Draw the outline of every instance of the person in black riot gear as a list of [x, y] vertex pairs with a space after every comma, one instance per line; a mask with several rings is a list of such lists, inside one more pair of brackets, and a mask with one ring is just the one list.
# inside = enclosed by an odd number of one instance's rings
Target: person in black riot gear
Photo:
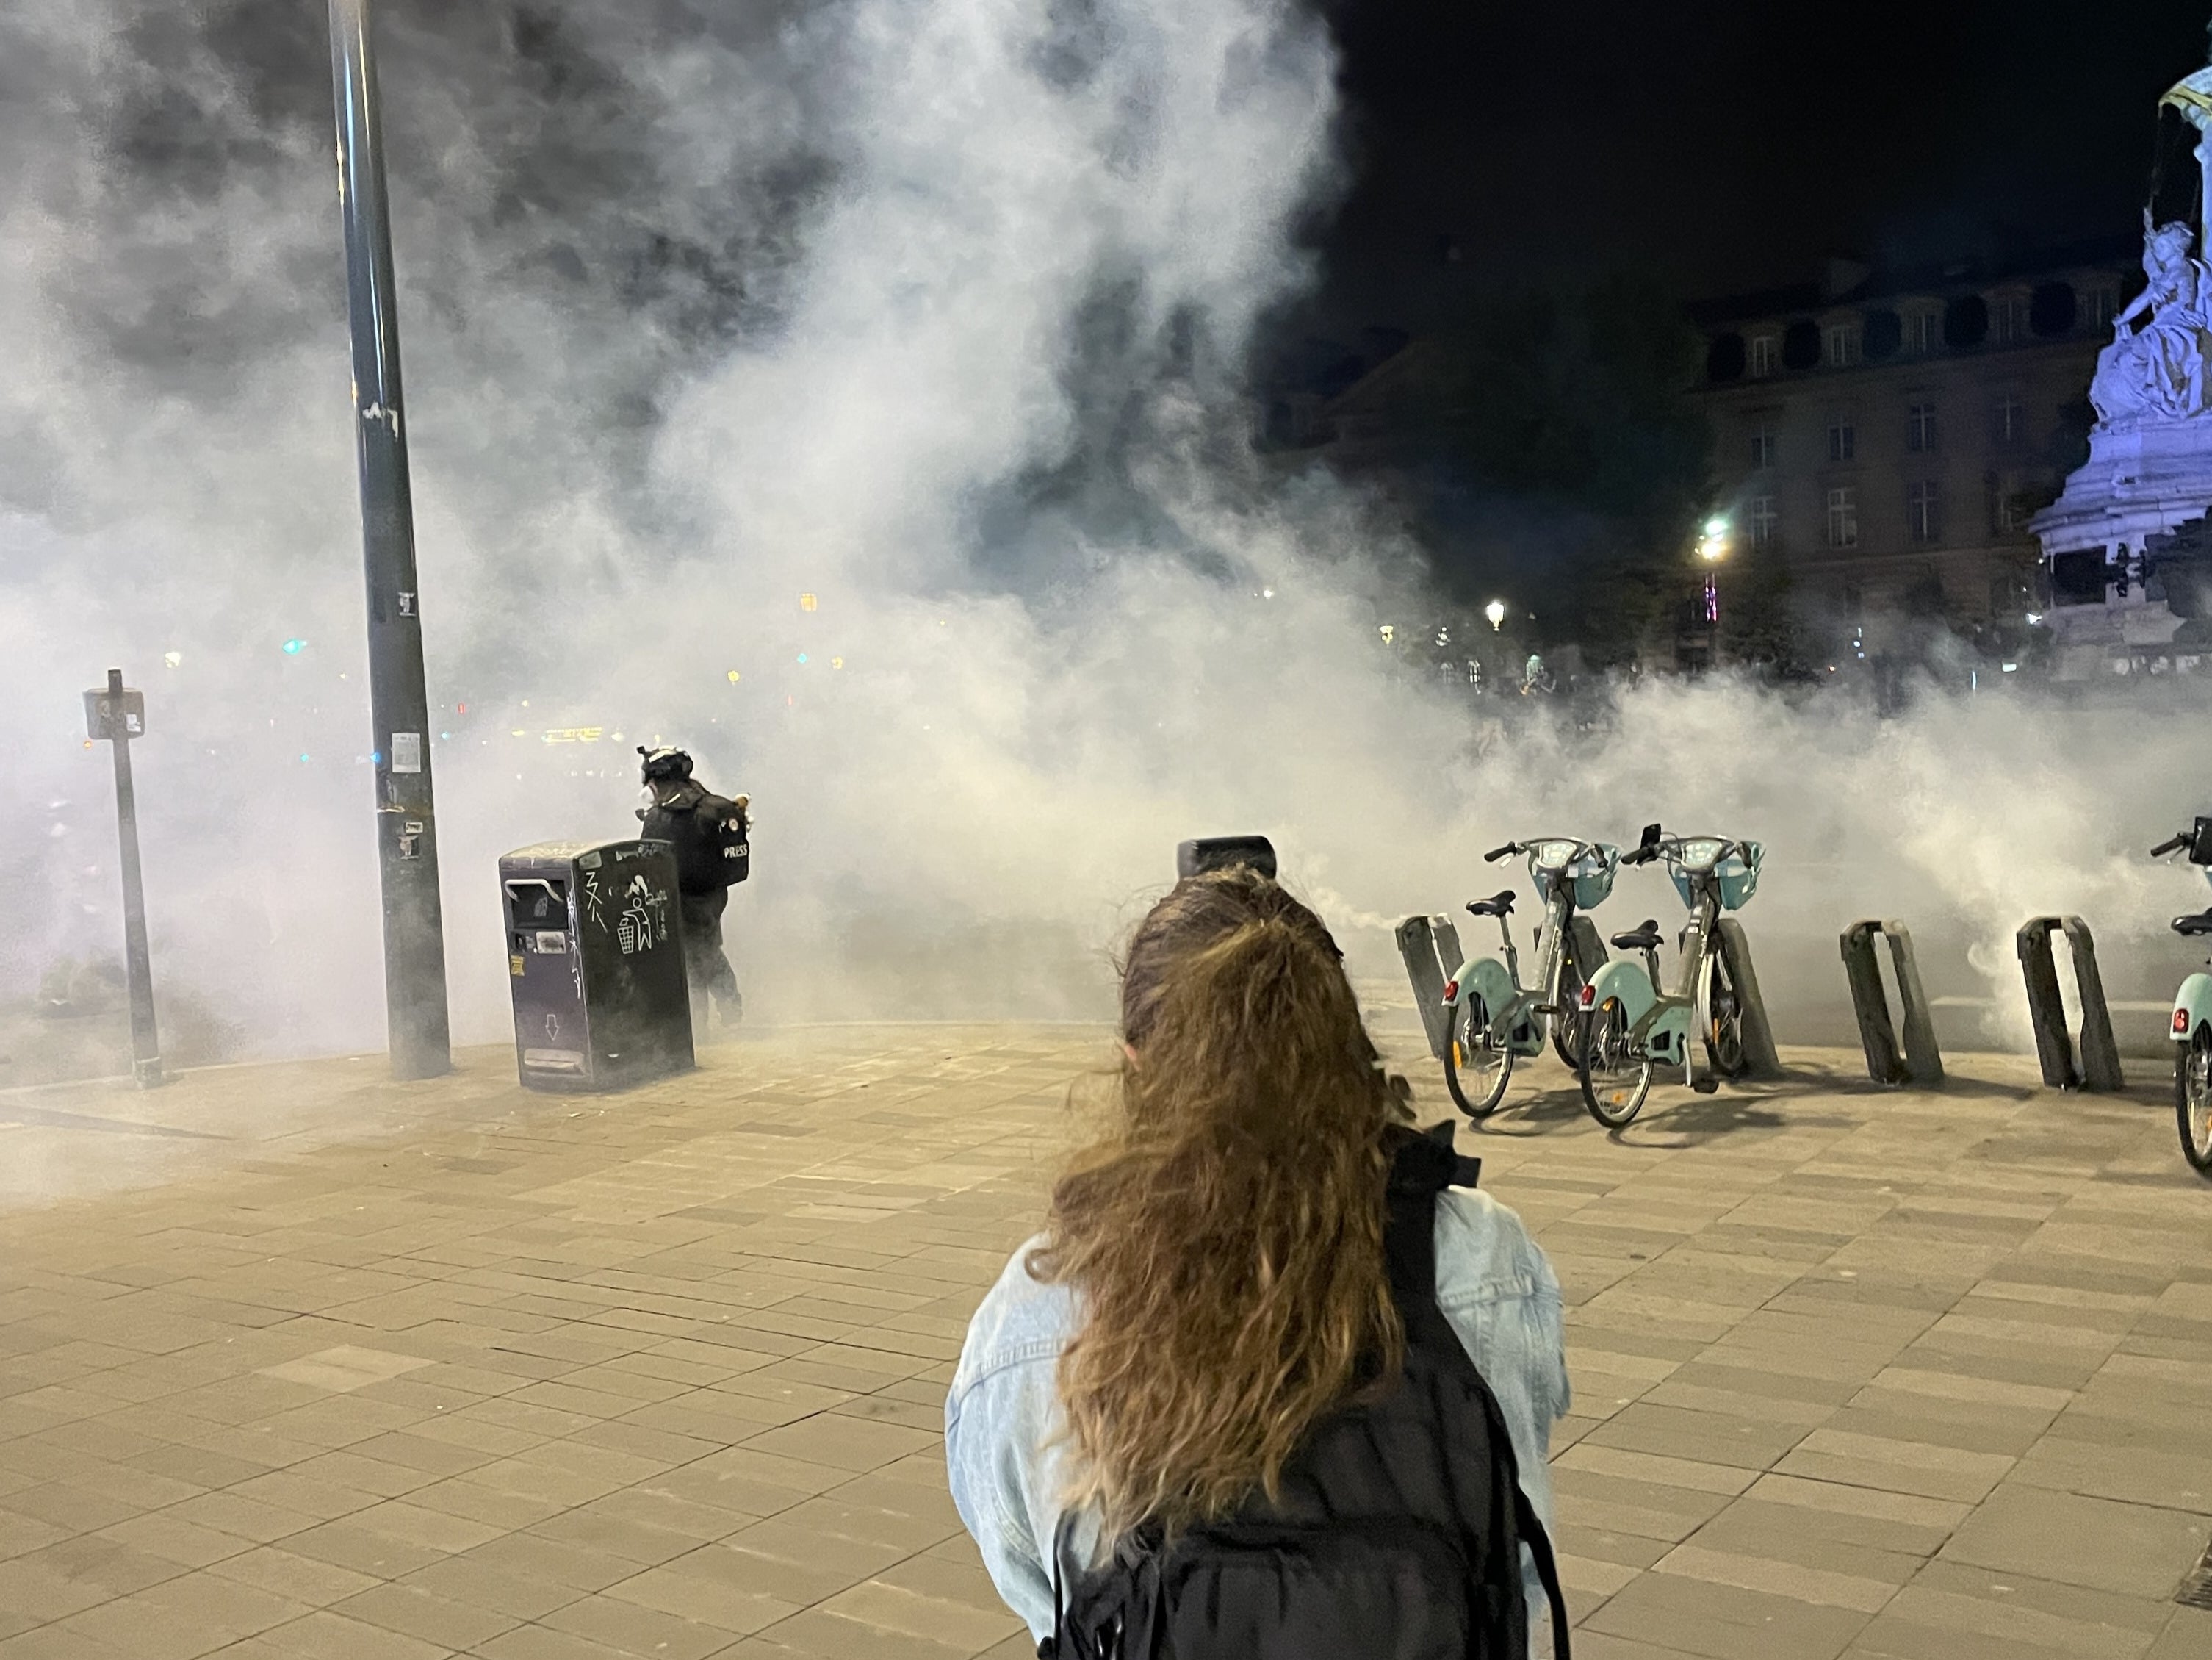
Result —
[[693, 759], [681, 749], [640, 747], [647, 805], [638, 809], [646, 837], [672, 843], [678, 867], [680, 909], [688, 976], [693, 999], [695, 1027], [703, 1030], [708, 999], [726, 1026], [742, 1018], [743, 1003], [732, 968], [723, 951], [721, 921], [730, 887], [749, 877], [749, 797], [742, 793], [732, 799], [714, 795], [693, 778]]

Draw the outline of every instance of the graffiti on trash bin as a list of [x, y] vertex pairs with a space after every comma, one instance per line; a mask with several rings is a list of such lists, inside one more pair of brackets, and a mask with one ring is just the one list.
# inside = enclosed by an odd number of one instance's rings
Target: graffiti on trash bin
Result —
[[620, 952], [626, 956], [653, 951], [668, 938], [668, 893], [655, 889], [642, 873], [633, 879], [623, 893], [624, 907], [617, 918], [615, 930]]

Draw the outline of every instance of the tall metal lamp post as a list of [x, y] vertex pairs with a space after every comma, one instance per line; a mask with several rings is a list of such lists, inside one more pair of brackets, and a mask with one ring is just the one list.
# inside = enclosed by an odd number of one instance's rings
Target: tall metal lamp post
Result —
[[450, 1070], [450, 1043], [428, 714], [392, 263], [373, 43], [372, 0], [330, 0], [329, 13], [338, 166], [352, 350], [352, 385], [367, 588], [374, 766], [383, 914], [389, 1051], [395, 1077], [420, 1079]]

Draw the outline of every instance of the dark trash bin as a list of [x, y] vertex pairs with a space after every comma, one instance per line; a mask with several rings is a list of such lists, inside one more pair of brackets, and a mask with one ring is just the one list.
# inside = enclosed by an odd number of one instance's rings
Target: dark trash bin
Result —
[[695, 1063], [673, 853], [665, 842], [624, 840], [595, 843], [547, 843], [509, 852], [500, 861], [520, 1080], [526, 1087], [553, 1091], [596, 1091], [630, 1086], [690, 1068]]

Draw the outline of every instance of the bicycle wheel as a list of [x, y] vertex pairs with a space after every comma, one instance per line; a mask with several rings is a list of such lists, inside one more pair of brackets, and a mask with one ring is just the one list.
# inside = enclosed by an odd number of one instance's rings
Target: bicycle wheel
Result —
[[1635, 1118], [1647, 1098], [1655, 1070], [1653, 1060], [1633, 1040], [1627, 1012], [1619, 999], [1608, 996], [1583, 1018], [1577, 1072], [1585, 1105], [1595, 1119], [1609, 1128], [1622, 1128]]
[[1585, 977], [1571, 949], [1563, 954], [1554, 1001], [1561, 1012], [1552, 1018], [1551, 1036], [1553, 1048], [1562, 1063], [1573, 1072], [1579, 1066], [1581, 1016], [1579, 1004]]
[[1745, 1012], [1724, 952], [1717, 942], [1709, 958], [1705, 1045], [1711, 1069], [1717, 1077], [1732, 1079], [1741, 1075], [1745, 1068], [1743, 1024]]
[[2212, 1025], [2199, 1025], [2190, 1043], [2177, 1046], [2175, 1079], [2175, 1105], [2182, 1149], [2190, 1164], [2200, 1172], [2212, 1176]]
[[1480, 997], [1471, 994], [1455, 1010], [1443, 1058], [1446, 1086], [1456, 1105], [1471, 1118], [1482, 1119], [1494, 1112], [1503, 1099], [1514, 1063], [1514, 1051], [1502, 1043], [1492, 1045], [1487, 1012]]

